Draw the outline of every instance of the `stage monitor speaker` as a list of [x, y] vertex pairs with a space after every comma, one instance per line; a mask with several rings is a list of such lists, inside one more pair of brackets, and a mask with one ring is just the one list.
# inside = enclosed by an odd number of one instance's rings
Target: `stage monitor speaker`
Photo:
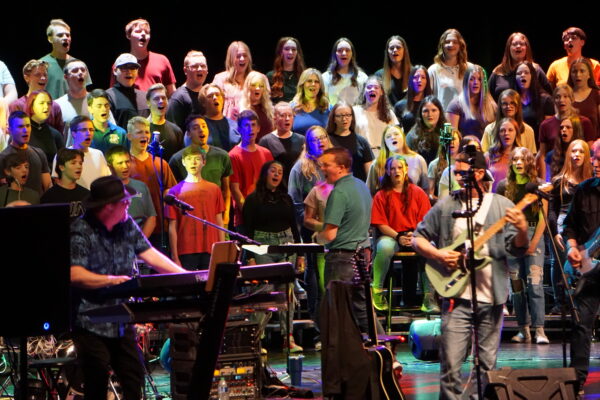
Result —
[[409, 330], [409, 346], [414, 357], [420, 360], [427, 361], [439, 361], [439, 337], [441, 334], [441, 319], [435, 319], [433, 320], [416, 320], [411, 323]]
[[2, 321], [0, 325], [0, 336], [16, 337], [46, 335], [65, 332], [70, 329], [70, 233], [69, 206], [65, 204], [0, 208], [0, 220], [2, 224], [0, 231], [0, 253], [3, 259], [0, 271], [0, 303], [2, 307]]
[[575, 370], [571, 368], [524, 369], [513, 369], [509, 367], [504, 367], [498, 370], [487, 371], [486, 376], [488, 382], [485, 391], [485, 399], [496, 400], [574, 400], [578, 397], [576, 395], [579, 386]]

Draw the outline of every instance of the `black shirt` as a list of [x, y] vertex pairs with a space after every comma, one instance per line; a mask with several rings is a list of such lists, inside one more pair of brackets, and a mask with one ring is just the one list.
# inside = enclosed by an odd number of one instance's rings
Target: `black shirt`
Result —
[[89, 195], [89, 190], [77, 184], [74, 189], [67, 189], [59, 185], [54, 185], [43, 194], [40, 201], [42, 204], [47, 203], [70, 203], [70, 214], [71, 222], [84, 214], [85, 210], [83, 206], [83, 202]]
[[565, 241], [569, 239], [576, 239], [580, 245], [585, 243], [600, 226], [600, 178], [591, 178], [579, 184], [576, 190], [564, 223], [564, 229], [563, 234]]
[[46, 123], [39, 124], [32, 120], [31, 121], [31, 136], [29, 144], [42, 150], [46, 156], [49, 165], [52, 165], [54, 158], [56, 155], [57, 151], [65, 147], [64, 144], [63, 138], [60, 132]]
[[193, 91], [184, 85], [178, 88], [173, 94], [169, 100], [169, 103], [167, 115], [168, 120], [174, 123], [184, 132], [186, 131], [185, 122], [186, 118], [192, 114], [204, 115], [205, 110], [200, 104], [198, 97], [198, 92]]
[[106, 92], [109, 98], [110, 106], [117, 125], [127, 130], [127, 123], [132, 117], [137, 116], [148, 117], [150, 114], [149, 108], [145, 96], [146, 96], [146, 92], [139, 90], [134, 87], [125, 87], [117, 82], [113, 87], [106, 90]]
[[162, 158], [165, 160], [169, 160], [173, 155], [184, 147], [183, 138], [183, 132], [177, 125], [170, 121], [166, 121], [165, 124], [157, 125], [150, 122], [150, 132], [152, 133], [156, 131], [160, 132], [159, 140], [163, 148]]
[[279, 138], [277, 135], [270, 133], [260, 139], [259, 145], [268, 148], [271, 152], [275, 160], [279, 161], [284, 167], [284, 182], [287, 184], [291, 170], [304, 148], [305, 136], [292, 132], [291, 136], [287, 138]]
[[331, 141], [334, 146], [342, 147], [348, 149], [352, 155], [352, 171], [354, 176], [366, 182], [367, 174], [364, 164], [370, 162], [374, 159], [374, 155], [366, 138], [353, 132], [347, 136], [340, 136], [333, 134], [329, 135]]

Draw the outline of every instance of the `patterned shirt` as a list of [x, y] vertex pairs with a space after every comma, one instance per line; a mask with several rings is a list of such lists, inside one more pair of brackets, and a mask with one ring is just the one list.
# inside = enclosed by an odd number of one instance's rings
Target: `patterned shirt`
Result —
[[[71, 226], [71, 266], [81, 266], [94, 273], [105, 275], [131, 275], [137, 255], [149, 249], [151, 245], [131, 217], [124, 222], [118, 224], [109, 232], [103, 224], [91, 213], [87, 212], [83, 217], [74, 221]], [[94, 324], [82, 317], [81, 312], [102, 306], [115, 305], [121, 303], [123, 299], [112, 299], [93, 301], [83, 293], [77, 308], [76, 326], [105, 337], [115, 338], [123, 335], [124, 330], [122, 325], [114, 323], [104, 323]]]

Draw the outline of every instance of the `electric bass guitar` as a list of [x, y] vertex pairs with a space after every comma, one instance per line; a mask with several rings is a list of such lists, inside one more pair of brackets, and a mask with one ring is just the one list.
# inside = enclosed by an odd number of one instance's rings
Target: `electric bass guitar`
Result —
[[[586, 274], [596, 268], [598, 264], [595, 260], [600, 254], [600, 226], [585, 244], [577, 246], [582, 258], [581, 262], [581, 266], [579, 269], [575, 269], [568, 260], [565, 262], [564, 269], [575, 271], [575, 274], [584, 278]], [[577, 285], [578, 289], [583, 284], [582, 279], [580, 279]]]
[[[465, 231], [450, 245], [442, 249], [456, 251], [461, 253], [457, 265], [457, 269], [450, 269], [434, 260], [429, 259], [425, 267], [426, 274], [435, 290], [440, 296], [449, 298], [454, 297], [462, 293], [469, 281], [470, 272], [468, 266], [468, 250], [467, 232]], [[478, 253], [487, 241], [490, 239], [503, 228], [507, 219], [503, 217], [497, 221], [482, 234], [475, 239], [474, 247], [475, 259], [475, 270], [479, 270], [489, 264], [492, 259], [488, 256], [480, 256]], [[528, 193], [514, 206], [522, 211], [536, 201], [539, 195]], [[537, 188], [544, 192], [548, 192], [552, 189], [552, 185], [544, 185]]]
[[394, 370], [394, 364], [395, 358], [392, 352], [384, 345], [378, 344], [375, 321], [375, 313], [373, 307], [370, 280], [370, 274], [367, 272], [369, 263], [366, 259], [364, 252], [358, 249], [354, 255], [353, 263], [354, 273], [354, 284], [364, 286], [368, 318], [369, 342], [365, 347], [374, 363], [378, 378], [379, 398], [383, 400], [405, 400], [404, 395], [398, 383]]

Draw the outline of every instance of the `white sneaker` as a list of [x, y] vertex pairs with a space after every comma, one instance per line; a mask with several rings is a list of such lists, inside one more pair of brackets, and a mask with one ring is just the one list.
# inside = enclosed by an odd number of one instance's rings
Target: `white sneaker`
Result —
[[545, 333], [542, 328], [542, 330], [536, 330], [536, 344], [549, 344], [549, 340], [545, 334]]

